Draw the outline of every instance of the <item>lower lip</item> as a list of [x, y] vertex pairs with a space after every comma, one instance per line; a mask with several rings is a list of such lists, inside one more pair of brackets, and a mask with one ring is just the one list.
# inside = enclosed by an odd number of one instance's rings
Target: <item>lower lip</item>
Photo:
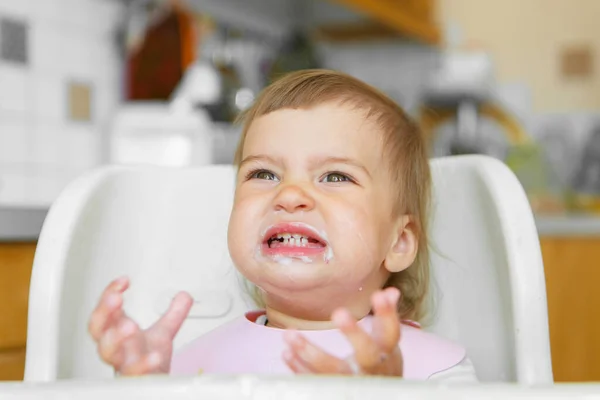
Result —
[[267, 256], [274, 257], [278, 256], [294, 258], [292, 257], [313, 257], [325, 254], [326, 247], [316, 247], [284, 246], [271, 248], [266, 244], [262, 244], [262, 253]]

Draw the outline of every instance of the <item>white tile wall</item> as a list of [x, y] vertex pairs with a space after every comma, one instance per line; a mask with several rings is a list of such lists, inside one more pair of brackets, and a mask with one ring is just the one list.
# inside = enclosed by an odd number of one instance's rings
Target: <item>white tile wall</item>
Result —
[[86, 170], [93, 167], [99, 163], [100, 159], [100, 155], [99, 151], [100, 143], [99, 136], [95, 129], [90, 129], [86, 126], [81, 126], [73, 125], [61, 132], [63, 142], [68, 145], [67, 156], [64, 165], [78, 169]]
[[0, 64], [0, 109], [7, 112], [28, 113], [30, 109], [31, 99], [31, 86], [29, 70], [27, 69], [18, 67], [12, 64]]
[[16, 173], [12, 171], [8, 171], [4, 168], [2, 168], [3, 172], [0, 176], [0, 202], [4, 204], [17, 204], [22, 205], [28, 203], [28, 194], [25, 189], [28, 183], [26, 178], [22, 174]]
[[36, 8], [38, 10], [40, 5], [44, 6], [47, 4], [52, 2], [37, 2], [41, 4], [38, 4], [32, 1], [6, 0], [0, 0], [0, 11], [5, 15], [9, 15], [17, 17], [23, 17], [28, 18], [32, 16]]
[[36, 71], [32, 75], [31, 80], [33, 84], [32, 97], [32, 102], [33, 106], [31, 111], [35, 120], [44, 121], [44, 125], [57, 125], [63, 123], [67, 114], [67, 97], [66, 82], [62, 75], [49, 72]]
[[[114, 46], [113, 33], [123, 14], [123, 6], [117, 1], [105, 0], [0, 0], [0, 17], [14, 18], [26, 22], [29, 28], [29, 64], [25, 66], [0, 62], [0, 204], [11, 203], [49, 205], [67, 183], [79, 174], [99, 163], [101, 153], [100, 134], [120, 99], [120, 62]], [[81, 123], [68, 120], [67, 85], [71, 80], [92, 85], [92, 123]]]
[[97, 126], [100, 132], [107, 130], [110, 119], [115, 113], [115, 109], [119, 103], [120, 93], [111, 89], [121, 85], [120, 77], [116, 77], [108, 80], [101, 81], [92, 88], [92, 96], [95, 106], [93, 110], [93, 118], [100, 122]]
[[31, 122], [22, 116], [9, 115], [5, 118], [0, 119], [0, 176], [2, 173], [2, 166], [9, 164], [26, 164], [31, 162], [31, 156], [32, 152], [31, 145]]
[[31, 67], [32, 69], [49, 72], [55, 72], [59, 71], [68, 47], [62, 45], [61, 41], [64, 35], [60, 26], [56, 26], [53, 22], [42, 19], [31, 22], [29, 33], [29, 52]]
[[37, 166], [44, 165], [61, 165], [63, 162], [64, 148], [69, 145], [64, 139], [62, 133], [63, 129], [57, 124], [53, 124], [39, 119], [34, 125], [32, 131], [32, 140], [33, 144], [32, 148], [33, 158]]

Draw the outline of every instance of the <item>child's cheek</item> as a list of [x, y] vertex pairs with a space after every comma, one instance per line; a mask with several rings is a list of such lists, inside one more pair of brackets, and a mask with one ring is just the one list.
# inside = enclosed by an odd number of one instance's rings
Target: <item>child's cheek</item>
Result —
[[[258, 235], [251, 230], [252, 225], [251, 211], [244, 208], [242, 204], [234, 206], [230, 219], [228, 234], [228, 244], [230, 252], [232, 256], [249, 256], [252, 247], [258, 243]], [[257, 225], [254, 223], [255, 231]]]
[[375, 232], [371, 215], [361, 208], [351, 208], [353, 209], [339, 210], [335, 215], [335, 219], [334, 226], [330, 227], [331, 233], [335, 232], [334, 251], [334, 257], [339, 256], [367, 266], [377, 262], [374, 258], [374, 251], [376, 246], [375, 239]]

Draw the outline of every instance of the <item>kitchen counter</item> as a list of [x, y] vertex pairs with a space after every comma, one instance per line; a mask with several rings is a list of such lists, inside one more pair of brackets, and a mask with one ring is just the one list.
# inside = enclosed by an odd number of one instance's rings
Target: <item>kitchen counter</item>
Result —
[[48, 208], [42, 208], [10, 206], [0, 206], [0, 241], [7, 242], [12, 242], [37, 241], [39, 235], [44, 221], [48, 212]]
[[584, 215], [565, 215], [563, 216], [536, 216], [536, 224], [540, 237], [548, 236], [561, 237], [600, 237], [600, 216]]

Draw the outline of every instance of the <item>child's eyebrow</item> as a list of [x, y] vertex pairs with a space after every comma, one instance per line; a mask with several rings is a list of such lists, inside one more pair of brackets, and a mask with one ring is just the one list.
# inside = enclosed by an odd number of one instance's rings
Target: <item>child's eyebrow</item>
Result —
[[348, 165], [353, 166], [362, 170], [367, 176], [371, 177], [371, 175], [367, 168], [359, 162], [353, 159], [345, 157], [339, 157], [331, 156], [329, 157], [319, 158], [314, 160], [314, 164], [318, 166], [322, 166], [328, 164], [344, 164]]
[[[371, 175], [367, 168], [359, 162], [353, 159], [345, 157], [330, 156], [326, 157], [319, 157], [312, 160], [311, 165], [317, 167], [321, 167], [328, 164], [344, 164], [348, 165], [353, 166], [362, 170], [367, 176], [371, 177]], [[248, 163], [255, 162], [267, 162], [276, 165], [281, 165], [282, 161], [267, 155], [250, 155], [243, 159], [240, 163], [239, 167], [241, 167]]]
[[266, 155], [250, 155], [245, 158], [241, 161], [239, 166], [240, 168], [245, 164], [252, 162], [261, 161], [265, 162], [264, 161], [268, 162], [272, 164], [279, 165], [280, 163], [279, 161], [274, 158], [270, 156]]

